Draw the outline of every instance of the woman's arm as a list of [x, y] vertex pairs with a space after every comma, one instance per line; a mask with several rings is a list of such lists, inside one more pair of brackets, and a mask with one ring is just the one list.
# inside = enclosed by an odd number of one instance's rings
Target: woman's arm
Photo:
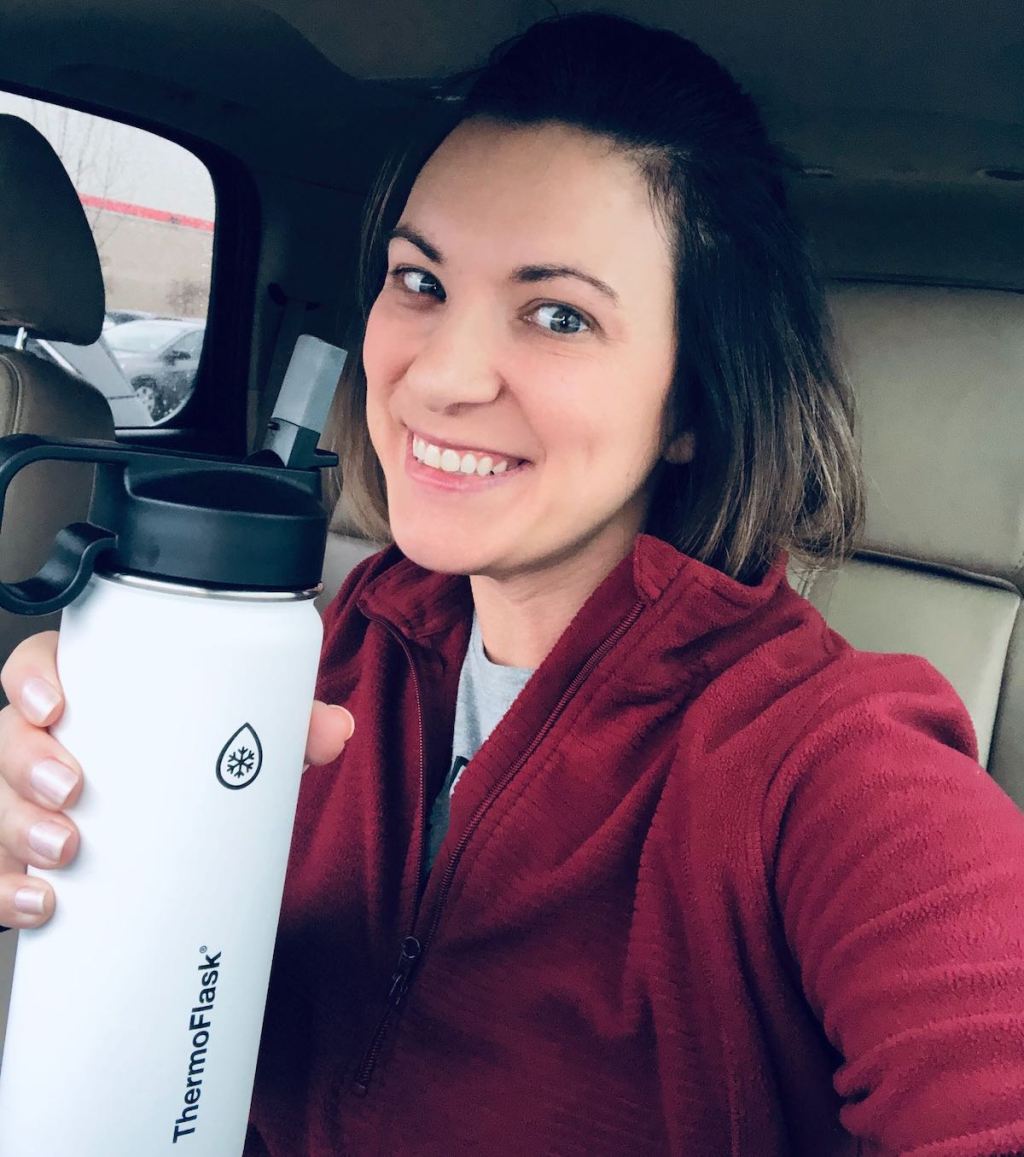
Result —
[[946, 682], [925, 663], [911, 660], [886, 667], [885, 681], [866, 696], [839, 696], [787, 759], [781, 780], [787, 785], [774, 860], [775, 893], [805, 992], [830, 1041], [845, 1059], [834, 1082], [845, 1103], [841, 1116], [844, 1126], [868, 1146], [867, 1153], [952, 1157], [979, 1157], [1024, 1152], [1024, 815], [975, 762], [949, 743], [963, 738], [964, 722]]

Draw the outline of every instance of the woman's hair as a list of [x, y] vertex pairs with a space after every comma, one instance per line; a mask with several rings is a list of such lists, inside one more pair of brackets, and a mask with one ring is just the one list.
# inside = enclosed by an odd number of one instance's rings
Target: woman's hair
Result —
[[[636, 162], [670, 239], [675, 272], [677, 363], [669, 404], [670, 437], [689, 429], [695, 433], [695, 455], [688, 464], [658, 463], [646, 530], [741, 581], [754, 581], [782, 550], [818, 564], [834, 564], [851, 552], [863, 518], [862, 482], [854, 437], [852, 394], [834, 358], [828, 316], [784, 188], [785, 161], [770, 143], [754, 102], [720, 65], [685, 38], [614, 16], [592, 13], [547, 19], [497, 49], [457, 102], [447, 88], [442, 121], [384, 170], [372, 195], [364, 226], [359, 277], [364, 320], [386, 277], [386, 245], [417, 174], [444, 136], [459, 122], [474, 116], [516, 126], [557, 122], [605, 137]], [[360, 357], [352, 359], [335, 411], [336, 449], [343, 465], [341, 514], [349, 526], [379, 541], [389, 537], [384, 477], [368, 438], [365, 414], [365, 380]]]

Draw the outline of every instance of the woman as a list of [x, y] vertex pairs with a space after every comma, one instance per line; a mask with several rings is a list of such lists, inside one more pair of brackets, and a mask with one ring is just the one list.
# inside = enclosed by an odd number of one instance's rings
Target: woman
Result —
[[[327, 613], [319, 696], [353, 714], [317, 707], [301, 795], [246, 1153], [285, 1154], [990, 1154], [1024, 1149], [1024, 1020], [1020, 1011], [1024, 820], [977, 766], [970, 720], [948, 685], [923, 660], [856, 653], [785, 582], [787, 551], [826, 561], [849, 552], [861, 513], [848, 393], [833, 364], [813, 282], [785, 204], [780, 166], [751, 103], [722, 69], [688, 42], [607, 16], [546, 21], [494, 56], [445, 130], [383, 182], [369, 223], [363, 272], [368, 309], [360, 365], [343, 392], [339, 427], [347, 512], [369, 534], [392, 534], [396, 545], [357, 568]], [[8, 662], [2, 755], [6, 860], [0, 916], [20, 923], [12, 897], [34, 888], [41, 921], [53, 908], [48, 884], [21, 876], [23, 863], [66, 864], [76, 850], [73, 823], [54, 811], [80, 791], [80, 769], [40, 728], [61, 710], [50, 645], [36, 640]], [[31, 835], [41, 821], [67, 835], [46, 861]]]

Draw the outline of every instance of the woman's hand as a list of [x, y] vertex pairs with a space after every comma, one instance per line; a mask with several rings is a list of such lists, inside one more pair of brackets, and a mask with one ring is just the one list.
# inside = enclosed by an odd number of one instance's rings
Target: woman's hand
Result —
[[[54, 890], [46, 880], [26, 875], [26, 864], [45, 869], [67, 866], [79, 851], [79, 831], [66, 813], [82, 794], [83, 780], [80, 764], [45, 730], [59, 720], [64, 705], [56, 668], [57, 633], [50, 631], [30, 637], [13, 651], [0, 673], [0, 682], [11, 704], [0, 712], [0, 923], [12, 927], [35, 927], [47, 922], [55, 908]], [[354, 731], [354, 720], [346, 708], [315, 702], [312, 710], [305, 757], [307, 764], [324, 764], [336, 758]]]

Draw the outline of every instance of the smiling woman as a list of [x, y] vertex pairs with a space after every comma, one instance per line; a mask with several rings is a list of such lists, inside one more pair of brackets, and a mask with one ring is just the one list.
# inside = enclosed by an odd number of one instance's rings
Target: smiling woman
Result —
[[[641, 176], [629, 157], [610, 153], [605, 141], [567, 126], [511, 127], [476, 117], [463, 123], [448, 136], [419, 174], [389, 248], [389, 274], [368, 316], [363, 352], [367, 384], [367, 424], [386, 481], [389, 527], [406, 556], [432, 571], [471, 574], [489, 652], [518, 667], [536, 667], [563, 626], [594, 587], [627, 552], [646, 519], [651, 473], [664, 453], [686, 461], [693, 437], [683, 432], [669, 444], [669, 399], [675, 360], [673, 281], [668, 249]], [[507, 599], [525, 599], [542, 583], [561, 602], [498, 636], [498, 624], [510, 620], [483, 612], [480, 600], [495, 597], [497, 583]], [[475, 465], [489, 458], [492, 469], [481, 476]]]
[[[719, 65], [695, 46], [667, 32], [622, 33], [627, 24], [611, 18], [569, 19], [577, 63], [591, 56], [594, 67], [576, 66], [540, 25], [520, 41], [499, 47], [452, 117], [417, 140], [381, 179], [367, 215], [360, 286], [367, 314], [394, 271], [395, 244], [404, 241], [434, 268], [420, 271], [419, 291], [444, 300], [443, 246], [411, 217], [413, 206], [445, 179], [448, 186], [434, 199], [471, 248], [481, 246], [480, 203], [509, 206], [508, 218], [487, 232], [478, 267], [501, 237], [507, 267], [491, 273], [511, 286], [544, 284], [563, 293], [574, 281], [578, 301], [541, 304], [549, 331], [608, 339], [584, 303], [620, 322], [633, 349], [650, 349], [651, 323], [627, 320], [647, 309], [668, 326], [656, 343], [673, 343], [660, 436], [663, 450], [646, 476], [645, 528], [743, 581], [763, 573], [782, 549], [816, 563], [838, 561], [851, 550], [863, 519], [862, 485], [854, 441], [852, 395], [834, 363], [828, 322], [784, 190], [783, 161], [771, 147], [754, 104]], [[380, 542], [393, 534], [381, 462], [365, 452], [364, 365], [353, 358], [336, 437], [345, 471], [341, 502], [355, 528]], [[629, 264], [644, 286], [628, 303], [585, 262], [565, 257], [576, 247], [596, 260]], [[492, 157], [506, 161], [516, 194], [488, 173]], [[609, 185], [615, 172], [617, 201], [592, 186], [595, 179]], [[665, 69], [640, 85], [650, 58]], [[629, 251], [647, 239], [647, 251]]]
[[[368, 213], [362, 262], [363, 334], [340, 393], [334, 435], [349, 518], [392, 545], [357, 566], [327, 611], [317, 695], [340, 710], [318, 707], [299, 801], [245, 1151], [246, 1157], [436, 1154], [722, 1157], [985, 1157], [1024, 1150], [1024, 816], [980, 768], [970, 718], [948, 682], [923, 659], [855, 650], [786, 581], [790, 553], [824, 566], [851, 551], [861, 519], [862, 490], [850, 400], [783, 182], [784, 168], [749, 97], [692, 42], [607, 15], [546, 20], [497, 50], [433, 130], [384, 175]], [[38, 641], [4, 668], [15, 706], [0, 717], [0, 918], [38, 926], [54, 909], [53, 889], [21, 868], [69, 862], [77, 846], [72, 821], [48, 811], [82, 790], [81, 770], [42, 728], [60, 708], [51, 651]]]
[[785, 582], [787, 550], [827, 563], [851, 549], [862, 513], [851, 405], [773, 153], [753, 104], [723, 70], [689, 42], [608, 16], [582, 16], [546, 21], [495, 53], [449, 121], [384, 176], [369, 213], [363, 257], [364, 342], [341, 392], [336, 438], [349, 517], [394, 546], [356, 568], [329, 611], [319, 693], [360, 721], [338, 767], [309, 771], [300, 801], [247, 1154], [353, 1152], [746, 1155], [921, 1154], [970, 1157], [1024, 1149], [1022, 985], [1024, 822], [1012, 802], [979, 771], [970, 720], [951, 688], [924, 660], [856, 652]]

